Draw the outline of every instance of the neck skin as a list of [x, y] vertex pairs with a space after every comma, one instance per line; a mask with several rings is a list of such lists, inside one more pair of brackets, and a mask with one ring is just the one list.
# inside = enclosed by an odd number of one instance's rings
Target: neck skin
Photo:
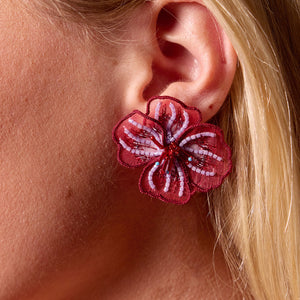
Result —
[[[166, 299], [235, 299], [233, 285], [221, 252], [215, 245], [215, 238], [210, 226], [204, 197], [192, 200], [187, 204], [183, 206], [168, 204], [136, 194], [136, 187], [134, 192], [127, 191], [127, 195], [122, 195], [122, 201], [118, 201], [110, 211], [109, 216], [101, 230], [97, 229], [91, 236], [90, 241], [85, 243], [82, 248], [70, 255], [69, 261], [61, 272], [57, 272], [49, 282], [31, 299], [101, 299], [105, 300]], [[132, 183], [124, 183], [126, 187], [135, 185]]]

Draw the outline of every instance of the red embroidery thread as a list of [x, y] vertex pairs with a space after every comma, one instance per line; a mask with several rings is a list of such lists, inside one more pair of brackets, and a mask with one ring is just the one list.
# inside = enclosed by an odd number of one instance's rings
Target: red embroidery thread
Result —
[[201, 112], [196, 108], [187, 106], [179, 100], [168, 96], [160, 96], [149, 99], [146, 114], [136, 110], [129, 114], [116, 125], [113, 131], [113, 139], [118, 146], [118, 161], [124, 166], [131, 168], [145, 166], [139, 181], [139, 187], [141, 192], [164, 201], [179, 204], [187, 203], [196, 191], [206, 192], [221, 185], [225, 177], [230, 173], [232, 165], [231, 160], [231, 150], [224, 140], [223, 132], [219, 127], [206, 123], [201, 123]]

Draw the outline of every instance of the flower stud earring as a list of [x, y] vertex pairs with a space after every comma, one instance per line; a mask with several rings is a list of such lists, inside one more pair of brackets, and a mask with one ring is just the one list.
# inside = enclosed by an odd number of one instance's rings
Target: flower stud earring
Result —
[[139, 187], [141, 192], [166, 202], [181, 204], [187, 203], [192, 195], [197, 191], [206, 192], [221, 185], [224, 179], [231, 172], [231, 150], [224, 140], [223, 133], [219, 127], [206, 123], [201, 123], [201, 112], [196, 108], [187, 106], [182, 102], [174, 98], [166, 96], [152, 97], [148, 102], [146, 114], [136, 110], [129, 114], [116, 125], [113, 131], [113, 139], [118, 146], [118, 161], [125, 167], [134, 168], [144, 166], [139, 182]]

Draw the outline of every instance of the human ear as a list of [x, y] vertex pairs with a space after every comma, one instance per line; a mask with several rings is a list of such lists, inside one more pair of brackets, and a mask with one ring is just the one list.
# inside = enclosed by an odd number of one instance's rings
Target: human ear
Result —
[[[131, 77], [132, 82], [129, 86], [135, 87], [139, 84], [138, 90], [143, 92], [134, 96], [135, 91], [129, 88], [127, 95], [127, 102], [128, 106], [139, 108], [145, 104], [145, 100], [157, 95], [167, 95], [180, 99], [188, 105], [198, 107], [202, 114], [203, 121], [207, 121], [216, 114], [225, 100], [230, 88], [235, 74], [237, 58], [234, 50], [226, 34], [217, 22], [209, 10], [199, 1], [154, 0], [141, 8], [140, 12], [146, 19], [150, 13], [149, 21], [144, 27], [136, 24], [139, 31], [144, 31], [142, 41], [143, 45], [139, 44], [139, 51], [136, 51], [136, 62], [143, 64], [143, 76], [148, 80], [142, 80], [138, 73]], [[144, 47], [142, 52], [140, 46]]]

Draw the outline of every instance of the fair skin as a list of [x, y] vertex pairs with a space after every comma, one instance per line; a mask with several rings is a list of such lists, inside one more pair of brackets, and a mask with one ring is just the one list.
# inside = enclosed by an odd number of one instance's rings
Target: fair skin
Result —
[[[127, 43], [111, 45], [82, 35], [79, 27], [71, 22], [66, 26], [59, 22], [39, 17], [12, 1], [3, 1], [0, 10], [1, 33], [0, 66], [0, 213], [1, 217], [0, 232], [0, 299], [205, 299], [231, 299], [235, 292], [220, 249], [215, 248], [216, 239], [210, 225], [205, 195], [198, 195], [185, 206], [171, 205], [140, 195], [137, 185], [140, 170], [131, 170], [118, 166], [115, 158], [116, 150], [111, 140], [111, 131], [116, 121], [134, 109], [145, 111], [145, 95], [150, 96], [154, 93], [161, 93], [181, 99], [201, 110], [205, 121], [209, 120], [224, 102], [234, 76], [236, 56], [226, 36], [200, 2], [156, 1], [141, 7], [127, 24], [122, 37]], [[181, 45], [177, 56], [167, 57], [163, 50], [166, 42]], [[167, 4], [177, 20], [170, 26], [165, 25], [162, 10]], [[156, 41], [159, 35], [161, 48]]]

